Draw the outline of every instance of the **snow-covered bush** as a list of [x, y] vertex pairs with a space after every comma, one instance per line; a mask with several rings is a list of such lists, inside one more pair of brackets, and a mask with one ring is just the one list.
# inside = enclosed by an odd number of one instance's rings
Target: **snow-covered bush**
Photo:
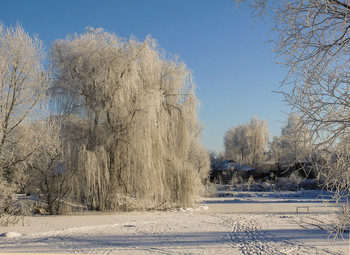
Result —
[[248, 179], [246, 183], [245, 182], [248, 192], [250, 190], [252, 185], [254, 185], [255, 182], [253, 176], [251, 175]]
[[9, 224], [16, 224], [20, 219], [20, 209], [16, 207], [16, 206], [13, 202], [13, 196], [15, 192], [16, 186], [2, 178], [0, 178], [0, 226], [6, 226]]
[[339, 212], [340, 213], [336, 215], [336, 223], [335, 221], [336, 234], [341, 234], [341, 235], [345, 232], [349, 232], [350, 230], [350, 206], [348, 201], [346, 202], [344, 202], [340, 203]]

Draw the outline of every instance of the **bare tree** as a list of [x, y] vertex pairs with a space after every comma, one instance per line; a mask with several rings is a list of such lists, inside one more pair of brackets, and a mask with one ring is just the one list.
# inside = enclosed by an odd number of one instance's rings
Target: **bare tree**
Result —
[[19, 127], [30, 118], [34, 117], [38, 112], [39, 102], [43, 97], [48, 84], [48, 76], [43, 65], [45, 56], [42, 43], [36, 36], [32, 37], [28, 35], [20, 25], [13, 27], [6, 27], [0, 23], [0, 185], [1, 189], [0, 204], [1, 202], [0, 216], [2, 223], [6, 224], [10, 218], [3, 219], [3, 213], [15, 213], [15, 207], [13, 207], [11, 198], [14, 192], [25, 190], [27, 185], [30, 180], [24, 160], [31, 155], [31, 151], [21, 151], [21, 158], [14, 151], [24, 143], [23, 136], [18, 135]]
[[342, 190], [338, 193], [349, 197], [350, 191], [350, 169], [347, 163], [349, 156], [343, 145], [350, 133], [350, 123], [349, 119], [350, 103], [349, 97], [350, 89], [350, 62], [349, 57], [350, 35], [349, 31], [350, 25], [349, 15], [350, 11], [349, 0], [283, 0], [279, 1], [269, 0], [237, 1], [238, 3], [247, 2], [253, 9], [253, 14], [257, 16], [264, 15], [271, 18], [275, 25], [273, 31], [277, 33], [277, 38], [274, 44], [275, 50], [280, 59], [280, 64], [288, 69], [288, 74], [283, 82], [283, 93], [287, 101], [299, 112], [304, 123], [310, 130], [317, 146], [315, 152], [318, 156], [318, 162], [317, 167], [321, 176], [330, 189]]
[[3, 150], [12, 143], [8, 144], [8, 136], [31, 114], [36, 114], [34, 110], [37, 105], [38, 107], [38, 102], [43, 96], [48, 84], [48, 77], [43, 66], [44, 54], [42, 43], [38, 38], [29, 36], [20, 25], [13, 27], [6, 27], [0, 24], [0, 155], [4, 161]]
[[348, 96], [349, 92], [349, 35], [348, 31], [350, 24], [348, 17], [350, 6], [347, 1], [333, 0], [313, 0], [309, 1], [299, 0], [284, 0], [280, 1], [268, 0], [260, 0], [250, 1], [237, 1], [246, 2], [252, 6], [255, 14], [265, 14], [270, 17], [275, 24], [273, 30], [278, 36], [274, 44], [274, 49], [279, 57], [281, 65], [290, 71], [283, 82], [285, 91], [282, 92], [289, 103], [298, 110], [302, 118], [321, 142], [333, 142], [348, 132], [348, 122], [347, 113], [349, 109], [349, 101]]

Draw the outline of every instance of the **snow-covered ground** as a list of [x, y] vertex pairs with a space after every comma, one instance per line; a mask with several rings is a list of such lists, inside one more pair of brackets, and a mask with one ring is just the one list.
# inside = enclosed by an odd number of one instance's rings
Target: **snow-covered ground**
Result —
[[236, 191], [219, 198], [203, 198], [196, 208], [181, 209], [164, 212], [100, 213], [89, 213], [78, 215], [56, 216], [31, 216], [25, 217], [23, 227], [21, 220], [16, 226], [0, 227], [0, 253], [17, 253], [21, 252], [40, 253], [107, 254], [270, 254], [349, 254], [349, 234], [344, 235], [344, 239], [333, 240], [329, 233], [336, 209], [332, 203], [324, 204], [321, 199], [317, 198], [317, 191], [275, 193], [271, 192], [250, 192]]

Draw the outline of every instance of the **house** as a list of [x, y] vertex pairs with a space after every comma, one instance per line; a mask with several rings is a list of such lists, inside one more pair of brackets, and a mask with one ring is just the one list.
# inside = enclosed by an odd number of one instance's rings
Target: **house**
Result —
[[239, 164], [232, 160], [225, 160], [220, 163], [222, 164], [218, 164], [216, 168], [211, 170], [210, 177], [211, 182], [218, 181], [222, 181], [220, 182], [226, 183], [230, 181], [234, 175], [235, 173], [240, 175], [244, 178], [249, 178], [250, 174], [251, 176], [255, 170], [255, 168], [241, 164]]

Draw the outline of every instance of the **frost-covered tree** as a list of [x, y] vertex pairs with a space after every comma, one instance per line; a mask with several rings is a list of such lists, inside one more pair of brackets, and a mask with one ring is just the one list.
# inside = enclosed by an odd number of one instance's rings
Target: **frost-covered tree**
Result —
[[335, 142], [342, 137], [346, 137], [349, 132], [348, 114], [349, 110], [349, 67], [350, 63], [349, 57], [350, 36], [348, 32], [350, 22], [348, 18], [350, 7], [348, 0], [313, 0], [309, 1], [299, 0], [239, 0], [235, 2], [245, 2], [251, 6], [255, 15], [265, 15], [270, 18], [274, 25], [273, 30], [276, 34], [274, 44], [274, 49], [279, 57], [279, 61], [283, 67], [287, 68], [288, 74], [283, 82], [283, 93], [286, 99], [298, 112], [303, 120], [308, 126], [317, 140], [324, 145]]
[[311, 134], [305, 124], [301, 119], [299, 115], [295, 114], [291, 114], [288, 118], [286, 125], [282, 127], [280, 142], [281, 154], [280, 159], [283, 164], [292, 164], [299, 161], [310, 161], [313, 147], [312, 148], [312, 144]]
[[39, 101], [43, 96], [48, 84], [48, 78], [43, 63], [45, 56], [42, 43], [38, 38], [29, 36], [20, 25], [13, 27], [6, 27], [0, 23], [0, 154], [1, 160], [6, 160], [6, 155], [2, 152], [14, 143], [13, 139], [10, 144], [8, 141], [9, 137], [16, 128], [32, 114], [36, 114], [35, 109], [38, 105]]
[[350, 46], [349, 19], [350, 4], [348, 0], [239, 0], [235, 2], [247, 2], [253, 9], [253, 14], [257, 16], [266, 15], [274, 24], [273, 30], [276, 34], [274, 45], [275, 51], [279, 57], [279, 62], [288, 69], [288, 74], [283, 82], [284, 94], [286, 100], [299, 112], [304, 124], [308, 126], [316, 143], [316, 149], [314, 153], [323, 163], [316, 166], [320, 173], [325, 179], [325, 183], [332, 189], [342, 190], [341, 194], [350, 195], [350, 169], [347, 164], [342, 163], [348, 161], [349, 156], [339, 152], [343, 150], [340, 144], [350, 136], [350, 123], [349, 119], [350, 103], [349, 97], [350, 89], [350, 65], [349, 50]]
[[348, 119], [350, 86], [349, 85], [349, 52], [350, 40], [348, 29], [350, 22], [348, 18], [350, 7], [348, 0], [313, 0], [309, 1], [299, 0], [284, 0], [280, 1], [272, 0], [238, 0], [239, 4], [244, 2], [251, 6], [254, 14], [269, 17], [274, 24], [273, 30], [276, 34], [274, 45], [274, 49], [279, 57], [279, 62], [289, 71], [283, 82], [283, 93], [287, 102], [296, 110], [311, 132], [318, 144], [324, 148], [347, 137], [349, 133], [349, 123]]
[[226, 131], [224, 138], [225, 158], [228, 159], [233, 159], [238, 162], [246, 162], [249, 154], [246, 133], [247, 126], [246, 124], [244, 125], [240, 125], [232, 128]]
[[282, 153], [281, 142], [280, 138], [277, 136], [273, 136], [272, 140], [273, 141], [269, 142], [269, 149], [271, 160], [279, 165], [281, 164], [281, 157]]
[[210, 160], [211, 170], [215, 170], [218, 169], [222, 162], [223, 162], [224, 158], [224, 153], [222, 152], [217, 153], [216, 151], [209, 151], [209, 158]]
[[[0, 212], [0, 221], [3, 221], [2, 216], [2, 212], [15, 212], [17, 208], [11, 207], [12, 200], [10, 199], [14, 192], [25, 191], [27, 186], [31, 179], [31, 174], [26, 167], [24, 161], [31, 155], [32, 151], [23, 150], [16, 154], [16, 150], [24, 144], [25, 140], [19, 133], [20, 126], [38, 114], [39, 102], [44, 96], [49, 80], [43, 64], [45, 57], [43, 46], [41, 41], [35, 36], [28, 35], [20, 25], [7, 27], [0, 23], [0, 185], [1, 189], [0, 200], [1, 207]], [[21, 156], [17, 157], [20, 152]]]
[[264, 155], [268, 141], [269, 137], [268, 128], [267, 124], [265, 120], [260, 120], [256, 117], [251, 119], [249, 123], [232, 128], [226, 132], [224, 139], [225, 153], [225, 158], [229, 159], [233, 159], [238, 162], [252, 165], [256, 167], [260, 166], [264, 160]]
[[264, 155], [266, 151], [267, 143], [268, 145], [269, 135], [268, 128], [267, 124], [265, 120], [261, 120], [261, 121], [256, 117], [252, 119], [251, 119], [249, 123], [248, 124], [249, 126], [247, 135], [248, 139], [248, 147], [251, 152], [251, 158], [253, 166], [257, 167], [261, 165], [265, 159]]
[[53, 104], [56, 112], [68, 118], [67, 126], [71, 127], [78, 136], [72, 147], [77, 148], [76, 158], [71, 158], [78, 171], [77, 191], [82, 200], [93, 208], [101, 210], [116, 209], [128, 210], [138, 208], [183, 205], [190, 204], [198, 190], [201, 176], [206, 176], [209, 169], [208, 156], [199, 143], [198, 133], [197, 102], [194, 92], [194, 85], [191, 72], [178, 58], [168, 57], [163, 50], [159, 48], [155, 40], [149, 37], [142, 43], [135, 39], [125, 40], [103, 30], [90, 28], [87, 32], [80, 35], [69, 36], [63, 40], [58, 40], [52, 45], [51, 56], [56, 74], [56, 81], [51, 90], [55, 100]]

